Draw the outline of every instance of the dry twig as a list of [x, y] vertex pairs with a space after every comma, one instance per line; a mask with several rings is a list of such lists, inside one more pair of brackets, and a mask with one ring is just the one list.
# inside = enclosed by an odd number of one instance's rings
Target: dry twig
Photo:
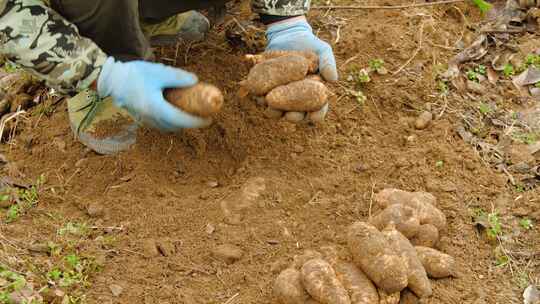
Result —
[[400, 67], [394, 72], [391, 74], [395, 75], [399, 74], [405, 67], [409, 65], [412, 61], [418, 54], [422, 48], [423, 44], [424, 23], [423, 21], [422, 21], [420, 25], [419, 37], [419, 41], [417, 49], [416, 49], [411, 57]]
[[332, 5], [324, 6], [317, 6], [311, 8], [313, 9], [326, 9], [330, 10], [335, 9], [389, 9], [402, 9], [423, 7], [448, 4], [461, 3], [467, 0], [446, 0], [444, 1], [433, 2], [427, 3], [414, 3], [402, 5], [390, 6], [369, 5], [347, 6]]

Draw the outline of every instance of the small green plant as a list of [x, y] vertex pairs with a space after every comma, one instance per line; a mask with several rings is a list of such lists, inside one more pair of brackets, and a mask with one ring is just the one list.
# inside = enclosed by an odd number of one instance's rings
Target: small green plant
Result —
[[442, 168], [444, 164], [444, 161], [440, 160], [438, 160], [437, 162], [436, 160], [435, 166], [438, 168]]
[[485, 65], [479, 65], [475, 67], [474, 71], [479, 74], [485, 76], [487, 75], [487, 69]]
[[519, 183], [515, 185], [515, 188], [516, 192], [521, 193], [525, 192], [525, 190], [526, 190], [524, 185]]
[[540, 67], [540, 55], [536, 54], [528, 54], [526, 57], [525, 62], [525, 66], [527, 67], [531, 66]]
[[514, 134], [514, 139], [523, 143], [529, 145], [536, 143], [540, 138], [540, 134], [535, 133], [531, 132], [519, 132]]
[[382, 59], [373, 59], [369, 61], [369, 69], [372, 71], [379, 72], [377, 73], [385, 72], [386, 70], [384, 67], [384, 60]]
[[493, 6], [489, 3], [483, 0], [472, 0], [473, 4], [479, 8], [479, 9], [483, 14], [488, 12], [492, 7]]
[[533, 225], [531, 220], [527, 218], [524, 218], [519, 221], [519, 223], [520, 227], [526, 230], [531, 230]]
[[488, 104], [482, 103], [479, 106], [479, 112], [480, 110], [481, 114], [486, 115], [492, 112], [492, 111], [491, 107]]
[[447, 95], [449, 91], [449, 87], [447, 82], [445, 81], [439, 80], [437, 83], [437, 90], [443, 95]]
[[68, 222], [65, 226], [59, 229], [58, 228], [57, 234], [61, 236], [73, 235], [76, 236], [82, 236], [86, 235], [89, 231], [89, 230], [88, 226], [84, 223], [80, 223]]
[[503, 70], [503, 75], [507, 77], [509, 77], [515, 75], [515, 70], [513, 65], [509, 63], [506, 63]]
[[6, 213], [6, 221], [7, 223], [11, 223], [15, 221], [20, 217], [21, 213], [21, 207], [17, 204], [15, 204], [10, 206]]
[[478, 82], [480, 81], [480, 76], [486, 76], [487, 74], [487, 70], [486, 66], [482, 65], [478, 65], [472, 69], [467, 70], [466, 75], [467, 79], [471, 81]]
[[363, 93], [361, 90], [355, 90], [357, 91], [352, 91], [350, 92], [351, 94], [355, 99], [360, 106], [364, 105], [367, 98]]
[[467, 69], [466, 75], [467, 79], [471, 81], [479, 82], [479, 78], [477, 73], [474, 71], [469, 69], [468, 71]]
[[488, 237], [492, 239], [495, 239], [502, 234], [502, 226], [499, 218], [498, 213], [494, 212], [487, 214], [487, 218], [489, 226], [487, 232]]
[[472, 213], [475, 223], [485, 228], [487, 237], [490, 239], [496, 239], [502, 235], [502, 225], [498, 213], [494, 211], [488, 214], [484, 209], [480, 208], [474, 208], [471, 213]]

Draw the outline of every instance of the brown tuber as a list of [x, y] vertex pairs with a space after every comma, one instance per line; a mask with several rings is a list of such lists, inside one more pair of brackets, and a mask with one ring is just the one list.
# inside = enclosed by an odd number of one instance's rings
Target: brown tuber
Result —
[[407, 262], [402, 257], [393, 251], [388, 241], [382, 233], [373, 226], [364, 222], [356, 222], [348, 228], [347, 241], [354, 262], [377, 286], [389, 294], [401, 291], [408, 285], [408, 273], [407, 268], [402, 266]]
[[[304, 79], [308, 72], [309, 67], [309, 63], [304, 57], [296, 55], [287, 55], [284, 56], [264, 61], [254, 66], [250, 71], [247, 77], [247, 79], [241, 82], [242, 87], [249, 93], [258, 96], [266, 95], [271, 90], [279, 86], [287, 84], [291, 82]], [[246, 92], [240, 92], [240, 95], [247, 95]]]
[[397, 189], [388, 188], [381, 191], [374, 196], [374, 200], [384, 208], [396, 204], [401, 204], [413, 208], [421, 224], [432, 224], [440, 231], [444, 231], [447, 223], [444, 213], [436, 207], [435, 208], [436, 199], [432, 194], [425, 192], [409, 192]]
[[314, 52], [308, 51], [294, 51], [277, 50], [273, 51], [267, 51], [263, 53], [254, 55], [246, 55], [246, 58], [254, 64], [258, 64], [267, 60], [285, 56], [292, 55], [296, 55], [304, 57], [309, 63], [309, 72], [313, 73], [317, 72], [318, 68], [319, 58]]
[[383, 233], [396, 253], [401, 255], [407, 262], [406, 264], [408, 269], [408, 288], [414, 292], [420, 298], [428, 297], [432, 295], [432, 287], [425, 270], [421, 262], [418, 257], [415, 249], [408, 239], [398, 231], [394, 229], [387, 229], [381, 233]]
[[416, 246], [415, 248], [418, 256], [428, 275], [433, 278], [443, 278], [455, 275], [455, 267], [456, 267], [454, 258], [437, 250], [431, 248], [420, 246]]
[[425, 224], [420, 226], [417, 233], [414, 237], [410, 239], [411, 243], [415, 246], [421, 246], [435, 248], [439, 240], [439, 233], [438, 229], [434, 226], [430, 224]]
[[351, 301], [347, 292], [342, 284], [338, 279], [334, 270], [329, 263], [322, 259], [313, 259], [306, 262], [301, 269], [302, 279], [304, 286], [313, 299], [322, 304], [351, 304]]
[[200, 83], [188, 88], [183, 88], [167, 89], [164, 94], [166, 100], [187, 113], [202, 117], [208, 117], [217, 113], [221, 110], [224, 102], [224, 97], [220, 90], [216, 87], [212, 85], [204, 83]]
[[368, 277], [354, 264], [340, 261], [333, 266], [338, 278], [342, 283], [349, 294], [352, 304], [379, 304], [379, 297], [376, 288]]
[[310, 79], [305, 79], [276, 87], [270, 91], [266, 97], [267, 104], [272, 108], [284, 111], [311, 112], [319, 110], [327, 103], [328, 95], [328, 90], [322, 82]]
[[280, 274], [276, 279], [274, 286], [274, 293], [279, 303], [284, 304], [303, 304], [310, 298], [304, 287], [301, 279], [301, 275], [299, 271], [295, 269], [290, 268], [283, 270]]
[[410, 238], [416, 235], [420, 226], [419, 220], [414, 213], [414, 209], [404, 205], [398, 204], [389, 206], [369, 220], [370, 224], [374, 225], [377, 229], [382, 230], [391, 225], [395, 226], [395, 229], [402, 233], [405, 237]]

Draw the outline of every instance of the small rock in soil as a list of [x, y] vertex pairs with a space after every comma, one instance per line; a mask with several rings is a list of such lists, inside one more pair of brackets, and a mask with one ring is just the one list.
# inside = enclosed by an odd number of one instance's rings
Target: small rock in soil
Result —
[[117, 297], [121, 295], [123, 291], [123, 288], [120, 286], [116, 284], [113, 284], [109, 285], [109, 287], [110, 290], [113, 295], [113, 296]]
[[212, 234], [214, 233], [216, 229], [214, 225], [210, 223], [208, 225], [207, 223], [205, 230], [207, 234]]
[[537, 286], [531, 285], [524, 290], [523, 296], [524, 300], [524, 304], [539, 304], [540, 302], [540, 293], [536, 287]]
[[147, 239], [142, 241], [141, 248], [142, 251], [144, 256], [148, 258], [150, 258], [155, 257], [159, 255], [159, 253], [156, 242], [152, 239]]
[[468, 80], [466, 85], [468, 90], [474, 93], [481, 94], [485, 93], [486, 90], [484, 86], [479, 83], [474, 81]]
[[295, 153], [299, 153], [299, 154], [304, 152], [304, 147], [300, 145], [297, 144], [293, 146], [293, 150]]
[[162, 255], [166, 257], [168, 257], [174, 255], [176, 251], [175, 245], [169, 240], [160, 240], [157, 244], [157, 248]]
[[104, 207], [100, 204], [96, 202], [92, 202], [87, 206], [86, 211], [89, 216], [94, 218], [103, 216], [104, 214]]
[[216, 181], [208, 181], [207, 184], [207, 186], [211, 188], [215, 188], [219, 186], [219, 183]]
[[433, 114], [431, 112], [425, 111], [419, 115], [415, 121], [415, 128], [419, 130], [422, 130], [428, 127], [431, 122], [433, 118]]
[[235, 262], [240, 259], [243, 255], [243, 253], [242, 249], [237, 246], [230, 244], [226, 244], [218, 246], [212, 250], [212, 255], [213, 253], [214, 257], [228, 264], [231, 264]]

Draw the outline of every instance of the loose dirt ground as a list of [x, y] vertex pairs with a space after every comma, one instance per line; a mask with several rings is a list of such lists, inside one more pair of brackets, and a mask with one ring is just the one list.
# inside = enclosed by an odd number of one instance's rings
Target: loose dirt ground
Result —
[[[319, 126], [291, 124], [264, 118], [261, 109], [252, 102], [234, 97], [239, 83], [250, 67], [242, 59], [244, 51], [228, 46], [219, 27], [206, 42], [179, 49], [178, 65], [223, 88], [228, 104], [209, 129], [188, 131], [171, 135], [141, 129], [135, 148], [115, 156], [102, 156], [89, 151], [72, 137], [64, 103], [49, 117], [31, 117], [21, 134], [1, 150], [26, 179], [33, 180], [44, 173], [46, 180], [38, 205], [16, 222], [0, 226], [5, 237], [22, 243], [58, 239], [55, 228], [59, 221], [83, 222], [96, 227], [125, 227], [121, 230], [98, 233], [115, 237], [113, 247], [101, 246], [93, 232], [77, 247], [102, 258], [103, 270], [91, 276], [85, 292], [90, 303], [273, 303], [272, 283], [277, 274], [296, 253], [329, 244], [345, 245], [345, 228], [355, 220], [363, 220], [379, 209], [371, 204], [372, 194], [386, 187], [432, 192], [438, 199], [438, 206], [449, 218], [449, 229], [443, 236], [440, 248], [457, 259], [460, 266], [460, 277], [434, 281], [434, 295], [425, 303], [522, 303], [520, 277], [540, 278], [538, 225], [515, 239], [525, 250], [515, 253], [515, 262], [525, 273], [518, 272], [512, 265], [496, 266], [495, 248], [474, 225], [471, 209], [498, 210], [506, 229], [512, 230], [518, 215], [528, 214], [529, 218], [539, 222], [538, 189], [520, 193], [508, 185], [507, 176], [484, 164], [478, 153], [454, 132], [460, 112], [447, 110], [425, 130], [412, 129], [407, 123], [429, 104], [440, 106], [434, 75], [437, 66], [445, 64], [455, 51], [432, 45], [452, 45], [468, 29], [463, 26], [460, 11], [473, 23], [481, 19], [478, 13], [471, 5], [461, 4], [401, 10], [312, 11], [309, 17], [320, 36], [333, 44], [343, 81], [332, 87], [335, 92], [327, 122]], [[365, 89], [366, 100], [362, 105], [345, 92], [347, 74], [356, 66], [367, 66], [370, 59], [383, 58], [389, 71], [394, 71], [409, 59], [418, 46], [418, 29], [422, 19], [426, 22], [423, 35], [424, 48], [399, 75], [375, 76]], [[226, 225], [220, 207], [221, 200], [238, 190], [247, 178], [264, 177], [268, 188], [240, 225]], [[225, 243], [238, 245], [245, 253], [238, 262], [228, 265], [218, 261], [210, 254], [212, 248]], [[158, 240], [167, 239], [175, 245], [176, 252], [170, 256], [144, 257], [142, 245], [148, 239]], [[104, 214], [91, 218], [85, 210], [88, 203], [104, 207]], [[363, 4], [394, 5], [410, 1], [359, 1]], [[124, 290], [117, 298], [111, 294], [110, 284], [118, 284]], [[459, 110], [460, 104], [448, 100], [450, 108]], [[40, 259], [39, 254], [31, 253], [27, 258]]]

